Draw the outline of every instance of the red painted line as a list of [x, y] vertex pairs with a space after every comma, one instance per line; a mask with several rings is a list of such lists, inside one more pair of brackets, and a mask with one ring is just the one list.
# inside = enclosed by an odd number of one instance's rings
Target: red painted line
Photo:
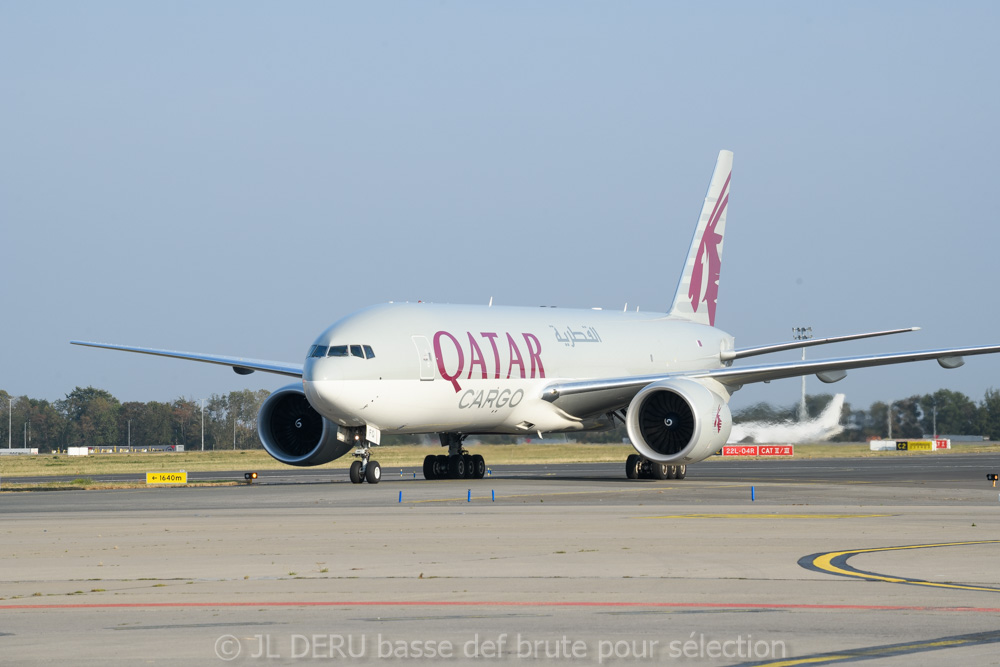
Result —
[[894, 605], [778, 604], [631, 602], [567, 601], [382, 601], [275, 601], [269, 602], [193, 602], [74, 604], [18, 604], [0, 605], [0, 610], [20, 610], [24, 609], [47, 610], [63, 609], [204, 608], [245, 607], [481, 607], [487, 606], [506, 607], [631, 608], [774, 609], [803, 610], [925, 611], [942, 612], [1000, 613], [1000, 608], [922, 606]]

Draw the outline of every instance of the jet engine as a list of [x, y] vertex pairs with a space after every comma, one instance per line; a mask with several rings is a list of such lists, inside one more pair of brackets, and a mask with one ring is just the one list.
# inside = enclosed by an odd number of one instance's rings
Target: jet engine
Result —
[[301, 385], [293, 384], [276, 391], [269, 396], [262, 405], [258, 417], [259, 436], [266, 450], [272, 457], [285, 464], [299, 466], [314, 466], [324, 464], [342, 456], [352, 449], [355, 443], [351, 441], [343, 442], [338, 439], [338, 426], [321, 416], [308, 402]]
[[686, 464], [701, 461], [720, 449], [727, 441], [732, 425], [731, 413], [726, 400], [707, 387], [694, 380], [674, 379], [653, 383], [642, 389], [632, 400], [627, 411], [626, 426], [631, 442], [640, 455], [651, 461], [667, 464]]

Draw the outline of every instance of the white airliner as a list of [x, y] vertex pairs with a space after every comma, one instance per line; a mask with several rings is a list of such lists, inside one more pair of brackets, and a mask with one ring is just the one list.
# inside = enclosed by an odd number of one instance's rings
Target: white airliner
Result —
[[732, 424], [728, 402], [732, 393], [747, 384], [813, 374], [826, 383], [841, 380], [849, 369], [933, 359], [946, 369], [961, 366], [965, 356], [1000, 352], [1000, 345], [739, 366], [732, 362], [752, 356], [848, 340], [912, 331], [904, 329], [737, 349], [732, 336], [714, 327], [733, 155], [721, 151], [671, 306], [667, 313], [414, 303], [376, 305], [342, 318], [317, 337], [303, 363], [285, 363], [76, 341], [72, 343], [231, 366], [240, 375], [259, 371], [294, 377], [298, 381], [273, 393], [261, 407], [258, 424], [261, 441], [271, 457], [290, 465], [315, 467], [354, 451], [351, 480], [378, 483], [381, 467], [369, 455], [383, 433], [408, 434], [437, 433], [449, 454], [427, 457], [422, 468], [426, 478], [483, 477], [486, 465], [481, 455], [469, 456], [462, 442], [470, 434], [568, 433], [608, 428], [617, 420], [624, 422], [636, 452], [626, 463], [627, 477], [684, 478], [687, 465], [706, 459], [727, 442]]
[[823, 442], [843, 432], [844, 428], [840, 423], [845, 394], [836, 394], [824, 409], [819, 416], [814, 419], [802, 421], [791, 420], [778, 422], [755, 422], [733, 423], [728, 443], [741, 443], [748, 440], [760, 444], [793, 444]]

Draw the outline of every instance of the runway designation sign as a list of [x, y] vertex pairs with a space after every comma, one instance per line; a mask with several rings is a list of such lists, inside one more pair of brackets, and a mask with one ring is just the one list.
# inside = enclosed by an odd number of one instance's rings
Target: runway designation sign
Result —
[[794, 456], [794, 445], [726, 445], [722, 449], [723, 456], [753, 456], [757, 457], [780, 456]]
[[186, 471], [178, 471], [176, 472], [146, 472], [146, 484], [187, 484], [187, 475]]

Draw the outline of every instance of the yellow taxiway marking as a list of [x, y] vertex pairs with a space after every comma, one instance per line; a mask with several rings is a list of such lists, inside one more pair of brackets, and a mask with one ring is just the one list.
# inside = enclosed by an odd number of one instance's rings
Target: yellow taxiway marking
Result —
[[896, 577], [858, 570], [846, 564], [849, 558], [859, 554], [929, 548], [991, 544], [999, 544], [1000, 540], [983, 540], [981, 541], [955, 542], [849, 550], [820, 554], [804, 559], [799, 563], [809, 568], [838, 575], [894, 583], [899, 583], [951, 589], [996, 592], [1000, 592], [1000, 588], [936, 582], [900, 577]]
[[[633, 488], [596, 491], [589, 490], [583, 491], [550, 492], [540, 493], [503, 494], [502, 499], [525, 498], [535, 498], [577, 495], [599, 495], [633, 493], [648, 493], [675, 490], [677, 486], [652, 486], [647, 488]], [[409, 500], [403, 500], [402, 504], [436, 503], [447, 502], [467, 502], [467, 497], [451, 497], [444, 498]], [[491, 500], [491, 496], [472, 496], [471, 501]], [[722, 488], [741, 487], [746, 485], [741, 484], [712, 486], [712, 488]]]
[[764, 663], [754, 663], [759, 667], [790, 667], [821, 663], [826, 664], [870, 658], [898, 656], [964, 645], [975, 645], [997, 642], [996, 633], [981, 633], [978, 635], [950, 638], [907, 644], [881, 646], [829, 653]]
[[753, 513], [697, 513], [693, 514], [685, 514], [639, 517], [637, 518], [652, 519], [721, 518], [728, 519], [835, 519], [858, 518], [870, 518], [892, 516], [888, 514], [807, 514]]

